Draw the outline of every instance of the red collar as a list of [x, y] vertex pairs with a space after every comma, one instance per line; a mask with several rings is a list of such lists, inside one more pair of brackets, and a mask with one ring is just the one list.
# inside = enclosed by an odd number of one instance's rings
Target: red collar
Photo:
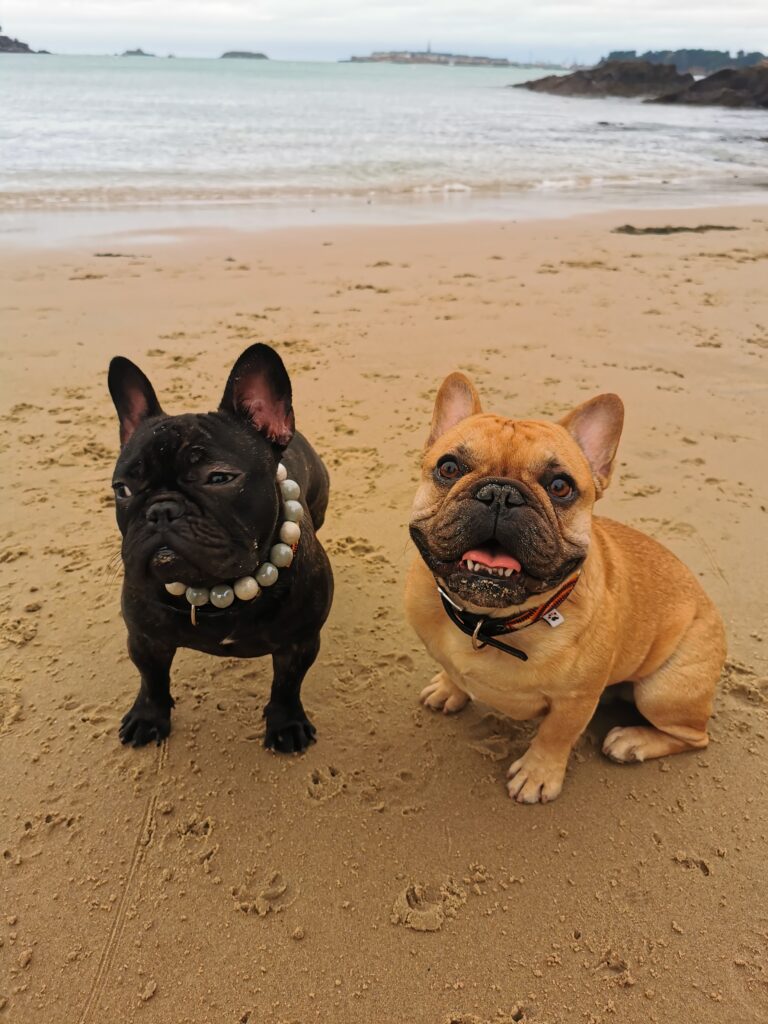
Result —
[[[525, 628], [551, 615], [571, 594], [579, 580], [579, 571], [572, 576], [549, 598], [542, 604], [524, 611], [506, 619], [478, 615], [457, 606], [439, 585], [438, 590], [445, 610], [448, 616], [461, 631], [472, 638], [473, 647], [478, 651], [489, 645], [517, 657], [521, 660], [528, 660], [525, 652], [498, 641], [496, 637]], [[557, 621], [550, 621], [549, 625], [559, 625], [560, 616]]]

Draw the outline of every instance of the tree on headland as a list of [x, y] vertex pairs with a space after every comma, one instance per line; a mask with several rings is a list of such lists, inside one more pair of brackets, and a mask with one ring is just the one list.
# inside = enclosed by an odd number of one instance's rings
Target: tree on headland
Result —
[[649, 51], [639, 55], [636, 50], [620, 51], [613, 51], [603, 60], [608, 61], [618, 60], [625, 61], [646, 61], [657, 64], [674, 65], [679, 73], [709, 74], [727, 68], [735, 69], [755, 66], [766, 60], [766, 55], [758, 51], [748, 53], [741, 49], [733, 58], [729, 51], [698, 49], [678, 49], [680, 50]]

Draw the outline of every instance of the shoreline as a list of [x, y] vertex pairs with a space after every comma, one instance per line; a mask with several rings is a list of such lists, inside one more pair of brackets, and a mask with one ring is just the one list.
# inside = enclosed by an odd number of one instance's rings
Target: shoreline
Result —
[[691, 187], [652, 188], [640, 185], [636, 190], [585, 190], [581, 192], [556, 188], [488, 195], [457, 187], [410, 196], [277, 197], [256, 201], [210, 203], [160, 204], [0, 209], [0, 248], [59, 249], [113, 237], [145, 238], [151, 242], [221, 231], [244, 235], [275, 231], [320, 228], [445, 227], [498, 222], [531, 223], [605, 215], [625, 216], [731, 208], [739, 210], [768, 206], [768, 184], [755, 184], [747, 188], [695, 190]]

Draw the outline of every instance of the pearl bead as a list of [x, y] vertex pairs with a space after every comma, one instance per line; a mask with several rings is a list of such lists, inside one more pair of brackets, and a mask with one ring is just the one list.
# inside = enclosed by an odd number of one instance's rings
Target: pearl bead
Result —
[[264, 562], [257, 571], [256, 576], [256, 580], [261, 587], [268, 587], [274, 585], [278, 578], [278, 570], [271, 562]]
[[202, 587], [186, 587], [186, 598], [189, 603], [194, 606], [197, 607], [205, 605], [209, 600], [209, 589]]
[[279, 534], [280, 540], [289, 545], [297, 544], [300, 538], [301, 532], [298, 523], [292, 522], [286, 522], [282, 524]]
[[174, 596], [181, 596], [185, 594], [187, 588], [185, 584], [181, 582], [174, 582], [165, 584], [165, 588], [168, 593]]
[[301, 492], [299, 484], [295, 481], [290, 479], [286, 479], [280, 483], [280, 487], [284, 501], [295, 500], [299, 498]]
[[287, 470], [284, 464], [282, 462], [278, 464], [277, 473], [277, 478], [278, 482], [286, 481], [287, 477]]
[[278, 568], [286, 568], [290, 566], [293, 560], [293, 553], [292, 549], [288, 544], [282, 543], [278, 543], [271, 548], [270, 555], [270, 561]]
[[217, 584], [210, 589], [210, 601], [215, 607], [223, 609], [228, 607], [233, 603], [235, 596], [233, 588], [226, 584]]
[[284, 511], [285, 519], [288, 521], [297, 523], [301, 521], [304, 511], [303, 506], [297, 500], [287, 500], [284, 505]]
[[253, 576], [245, 576], [235, 581], [234, 586], [234, 592], [239, 600], [250, 601], [259, 595], [260, 588], [256, 580]]

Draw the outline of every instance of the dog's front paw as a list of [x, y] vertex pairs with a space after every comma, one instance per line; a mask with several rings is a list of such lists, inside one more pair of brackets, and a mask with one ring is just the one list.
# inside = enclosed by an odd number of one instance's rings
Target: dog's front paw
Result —
[[266, 733], [264, 743], [265, 747], [281, 753], [302, 753], [308, 746], [316, 741], [316, 730], [301, 707], [295, 708], [272, 708], [268, 706], [265, 710], [266, 726]]
[[445, 672], [441, 671], [434, 676], [429, 685], [420, 692], [420, 702], [433, 710], [442, 710], [444, 714], [455, 713], [463, 709], [470, 699], [468, 695], [461, 690], [450, 680]]
[[565, 765], [548, 758], [530, 748], [525, 754], [511, 765], [508, 771], [508, 782], [507, 786], [510, 797], [521, 803], [533, 804], [550, 802], [560, 794], [565, 776]]
[[158, 746], [170, 734], [171, 728], [170, 710], [164, 710], [145, 702], [137, 702], [123, 718], [119, 730], [119, 738], [122, 743], [137, 748], [155, 742]]

